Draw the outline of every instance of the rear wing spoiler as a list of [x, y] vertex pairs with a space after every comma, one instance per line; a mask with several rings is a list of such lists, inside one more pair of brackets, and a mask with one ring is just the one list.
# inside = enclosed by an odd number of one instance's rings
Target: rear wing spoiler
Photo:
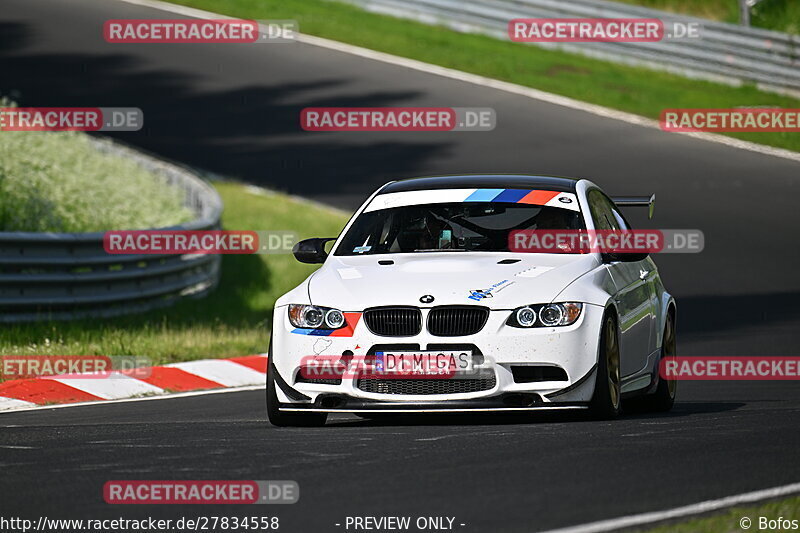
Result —
[[653, 218], [655, 203], [655, 193], [650, 196], [629, 196], [611, 197], [612, 201], [619, 207], [649, 207], [648, 218], [652, 219]]

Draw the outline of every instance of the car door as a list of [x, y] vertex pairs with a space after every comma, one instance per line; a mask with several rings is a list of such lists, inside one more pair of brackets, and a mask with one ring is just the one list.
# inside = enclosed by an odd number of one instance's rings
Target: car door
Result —
[[[613, 261], [609, 263], [609, 271], [617, 290], [614, 299], [619, 315], [621, 374], [622, 378], [634, 374], [646, 366], [650, 348], [654, 311], [651, 285], [653, 272], [648, 259], [633, 262]], [[630, 229], [621, 214], [611, 200], [598, 189], [592, 189], [587, 195], [594, 224], [596, 230], [623, 230]]]
[[[645, 358], [655, 351], [659, 333], [658, 328], [658, 316], [660, 312], [659, 298], [658, 296], [659, 292], [658, 288], [661, 284], [657, 268], [651, 256], [644, 259], [635, 263], [639, 278], [643, 280], [647, 287], [647, 296], [650, 301], [649, 307], [650, 317], [650, 329], [649, 342], [645, 354]], [[618, 224], [623, 230], [632, 228], [617, 206], [612, 203], [612, 211]]]

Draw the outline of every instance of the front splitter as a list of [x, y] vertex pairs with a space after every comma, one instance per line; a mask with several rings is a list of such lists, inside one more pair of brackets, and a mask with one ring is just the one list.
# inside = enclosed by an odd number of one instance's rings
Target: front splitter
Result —
[[546, 411], [577, 410], [584, 410], [589, 408], [585, 405], [539, 405], [537, 406], [515, 407], [421, 407], [397, 407], [363, 408], [329, 408], [311, 407], [307, 408], [289, 407], [280, 407], [279, 410], [283, 412], [308, 413], [341, 413], [364, 414], [397, 414], [442, 413], [465, 413], [474, 412], [478, 413], [495, 412], [523, 412]]

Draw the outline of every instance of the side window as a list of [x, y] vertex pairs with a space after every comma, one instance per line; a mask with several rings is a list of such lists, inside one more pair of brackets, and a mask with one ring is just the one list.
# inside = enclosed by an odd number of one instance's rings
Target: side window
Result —
[[627, 229], [627, 225], [612, 203], [603, 193], [596, 189], [594, 189], [588, 192], [587, 198], [589, 203], [590, 211], [596, 230], [612, 230]]
[[617, 207], [612, 205], [612, 213], [620, 229], [624, 230], [628, 230], [632, 229], [629, 224], [621, 213]]

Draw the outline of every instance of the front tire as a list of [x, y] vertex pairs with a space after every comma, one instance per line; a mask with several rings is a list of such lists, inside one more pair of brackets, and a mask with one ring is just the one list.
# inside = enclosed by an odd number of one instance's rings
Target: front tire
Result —
[[616, 321], [609, 315], [604, 318], [601, 330], [596, 379], [594, 395], [590, 403], [590, 411], [595, 418], [604, 420], [617, 418], [621, 410], [620, 354]]
[[276, 392], [276, 386], [274, 374], [276, 371], [272, 362], [272, 351], [270, 343], [266, 381], [266, 403], [268, 419], [272, 425], [280, 427], [316, 427], [323, 426], [327, 419], [327, 413], [287, 413], [279, 411], [279, 403]]

